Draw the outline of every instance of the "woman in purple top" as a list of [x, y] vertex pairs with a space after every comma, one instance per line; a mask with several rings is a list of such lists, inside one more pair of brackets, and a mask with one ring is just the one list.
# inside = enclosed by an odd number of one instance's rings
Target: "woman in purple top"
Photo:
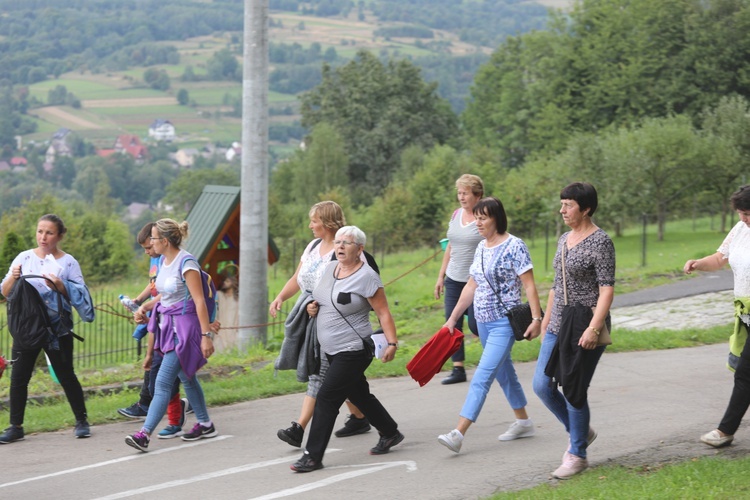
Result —
[[125, 443], [143, 452], [148, 451], [150, 436], [166, 411], [174, 381], [179, 377], [198, 421], [191, 431], [181, 436], [183, 440], [189, 441], [214, 437], [218, 434], [208, 415], [204, 395], [196, 374], [214, 352], [212, 332], [201, 279], [200, 269], [196, 260], [179, 247], [188, 234], [188, 224], [185, 220], [180, 224], [170, 219], [160, 219], [152, 229], [151, 242], [156, 253], [164, 256], [155, 284], [161, 298], [154, 308], [149, 325], [149, 347], [144, 364], [144, 369], [149, 367], [154, 348], [163, 354], [163, 360], [157, 376], [153, 400], [149, 408], [145, 423], [140, 431], [126, 437]]

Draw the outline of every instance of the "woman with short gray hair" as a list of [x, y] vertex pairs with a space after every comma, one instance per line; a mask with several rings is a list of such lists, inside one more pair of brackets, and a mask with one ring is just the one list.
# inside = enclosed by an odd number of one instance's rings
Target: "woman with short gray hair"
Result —
[[334, 427], [339, 408], [347, 398], [361, 410], [380, 435], [379, 443], [369, 451], [373, 455], [386, 454], [405, 437], [398, 431], [398, 425], [376, 397], [371, 392], [364, 373], [374, 358], [373, 330], [369, 317], [370, 309], [375, 311], [388, 343], [381, 361], [388, 362], [394, 359], [398, 345], [395, 324], [389, 309], [383, 285], [379, 276], [372, 268], [361, 260], [366, 240], [365, 234], [355, 226], [345, 226], [337, 231], [334, 242], [336, 261], [329, 262], [313, 294], [315, 308], [308, 308], [308, 312], [317, 316], [318, 337], [322, 353], [329, 361], [328, 371], [317, 396], [310, 433], [303, 456], [290, 468], [297, 472], [309, 472], [323, 468], [322, 459]]

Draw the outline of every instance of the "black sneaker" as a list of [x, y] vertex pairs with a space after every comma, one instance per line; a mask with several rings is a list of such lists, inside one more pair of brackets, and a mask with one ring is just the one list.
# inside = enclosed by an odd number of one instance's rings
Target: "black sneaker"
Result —
[[358, 418], [353, 415], [349, 415], [343, 427], [334, 433], [336, 437], [347, 437], [365, 433], [371, 430], [371, 427], [366, 417]]
[[304, 434], [304, 429], [298, 423], [293, 421], [292, 426], [286, 429], [278, 429], [277, 434], [278, 438], [292, 446], [297, 447], [301, 447], [302, 441]]
[[301, 458], [297, 462], [290, 466], [290, 469], [296, 472], [302, 473], [309, 472], [321, 469], [324, 467], [322, 463], [314, 460], [310, 456], [306, 451]]
[[8, 444], [13, 442], [18, 441], [24, 440], [24, 432], [23, 427], [19, 427], [12, 425], [7, 428], [4, 431], [0, 436], [0, 444]]
[[465, 368], [461, 366], [454, 366], [452, 371], [450, 375], [442, 380], [440, 384], [447, 385], [458, 383], [466, 382], [467, 380]]
[[128, 445], [142, 452], [148, 452], [148, 447], [150, 439], [146, 433], [139, 431], [132, 435], [126, 436], [125, 441]]
[[90, 426], [87, 420], [76, 421], [75, 429], [74, 433], [76, 438], [86, 438], [91, 436], [90, 430]]
[[147, 416], [147, 411], [140, 405], [141, 404], [137, 402], [126, 408], [121, 408], [117, 410], [119, 414], [129, 418], [137, 419], [142, 420]]
[[181, 436], [181, 439], [187, 441], [192, 441], [207, 438], [212, 438], [218, 435], [218, 433], [215, 428], [212, 422], [210, 427], [206, 427], [199, 423], [196, 423], [192, 429], [192, 430], [188, 432]]
[[370, 455], [380, 455], [388, 453], [392, 447], [398, 444], [403, 441], [404, 435], [398, 431], [397, 431], [395, 435], [388, 437], [381, 435], [378, 444], [370, 450]]

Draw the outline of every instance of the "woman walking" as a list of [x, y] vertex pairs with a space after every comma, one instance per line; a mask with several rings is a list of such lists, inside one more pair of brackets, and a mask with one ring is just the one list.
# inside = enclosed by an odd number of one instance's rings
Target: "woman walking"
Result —
[[[464, 174], [456, 182], [456, 190], [460, 207], [453, 212], [446, 235], [448, 241], [434, 290], [434, 295], [437, 300], [443, 293], [445, 318], [449, 319], [470, 276], [469, 270], [478, 244], [483, 238], [478, 229], [473, 211], [474, 207], [484, 194], [483, 182], [477, 175]], [[464, 343], [462, 339], [459, 349], [452, 356], [453, 369], [450, 375], [442, 380], [443, 385], [466, 382]], [[469, 330], [476, 335], [478, 331], [472, 304], [465, 310], [457, 311], [461, 313], [455, 323], [455, 327], [463, 331], [463, 317], [467, 314]]]
[[533, 424], [526, 411], [527, 400], [517, 377], [511, 358], [511, 352], [515, 339], [507, 314], [511, 307], [521, 304], [521, 289], [523, 289], [531, 307], [533, 319], [524, 336], [530, 340], [540, 335], [542, 311], [533, 276], [532, 265], [528, 249], [523, 241], [507, 232], [507, 217], [502, 204], [497, 198], [490, 197], [481, 199], [474, 207], [477, 227], [484, 240], [478, 244], [470, 270], [471, 275], [453, 311], [444, 326], [452, 332], [460, 316], [473, 301], [481, 343], [484, 350], [471, 383], [456, 429], [438, 437], [438, 442], [454, 452], [459, 453], [468, 427], [477, 420], [493, 381], [497, 380], [517, 418], [507, 431], [497, 438], [501, 441], [507, 441], [533, 436], [535, 432]]
[[750, 344], [747, 340], [750, 327], [750, 185], [744, 185], [729, 198], [733, 208], [739, 216], [739, 220], [726, 237], [716, 253], [697, 260], [688, 260], [684, 266], [684, 273], [689, 274], [695, 271], [716, 271], [730, 264], [734, 277], [735, 315], [735, 329], [730, 346], [731, 351], [729, 364], [734, 370], [734, 387], [724, 415], [718, 427], [700, 437], [703, 443], [717, 448], [728, 445], [732, 442], [744, 416], [750, 406]]
[[[561, 206], [560, 211], [564, 223], [572, 229], [560, 237], [554, 261], [555, 279], [547, 303], [547, 312], [542, 323], [543, 338], [533, 380], [533, 388], [538, 397], [563, 425], [570, 437], [569, 446], [564, 453], [562, 464], [551, 474], [558, 479], [567, 479], [588, 468], [587, 448], [598, 435], [590, 426], [590, 411], [586, 397], [586, 393], [600, 358], [607, 346], [599, 344], [599, 334], [610, 325], [609, 311], [614, 295], [615, 267], [615, 248], [609, 236], [593, 222], [591, 218], [599, 205], [595, 187], [588, 183], [572, 183], [560, 191]], [[569, 303], [594, 308], [593, 316], [578, 340], [578, 348], [587, 352], [583, 362], [576, 370], [583, 393], [579, 395], [583, 403], [572, 404], [556, 386], [550, 384], [551, 378], [545, 371], [561, 331], [561, 322], [566, 293]]]
[[201, 280], [201, 270], [195, 258], [179, 247], [188, 234], [188, 224], [185, 220], [180, 224], [170, 219], [160, 219], [153, 227], [150, 239], [155, 253], [164, 256], [155, 282], [156, 290], [162, 296], [153, 309], [149, 324], [149, 347], [144, 364], [145, 370], [150, 367], [154, 349], [162, 353], [163, 358], [156, 380], [154, 393], [142, 430], [125, 438], [126, 444], [147, 453], [152, 433], [166, 412], [174, 382], [179, 377], [182, 382], [188, 399], [198, 421], [190, 431], [182, 435], [181, 439], [188, 441], [214, 437], [218, 434], [208, 414], [203, 391], [196, 375], [199, 370], [213, 353], [213, 336]]
[[[334, 239], [337, 231], [346, 225], [344, 213], [340, 206], [332, 201], [323, 201], [312, 206], [309, 212], [309, 226], [315, 238], [306, 247], [295, 272], [269, 306], [269, 312], [275, 319], [284, 301], [301, 292], [285, 325], [285, 339], [275, 365], [277, 369], [294, 369], [300, 366], [298, 353], [303, 352], [298, 346], [304, 342], [309, 319], [306, 309], [307, 304], [313, 301], [312, 292], [318, 283], [326, 266], [331, 260], [335, 260], [334, 251]], [[291, 422], [291, 426], [277, 431], [278, 438], [294, 447], [301, 447], [305, 430], [312, 417], [315, 406], [316, 397], [329, 366], [325, 356], [321, 356], [319, 372], [314, 374], [298, 373], [298, 381], [308, 380], [307, 390], [298, 419]], [[350, 414], [343, 428], [336, 431], [336, 437], [347, 437], [368, 432], [372, 428], [364, 416], [354, 405], [347, 401]]]
[[71, 298], [66, 287], [77, 287], [88, 295], [79, 263], [74, 257], [58, 248], [68, 230], [61, 218], [53, 214], [45, 214], [38, 220], [36, 231], [37, 247], [20, 253], [12, 262], [8, 272], [0, 285], [3, 296], [8, 297], [15, 283], [24, 275], [33, 274], [42, 275], [48, 259], [53, 259], [59, 268], [59, 273], [45, 275], [54, 284], [53, 290], [46, 279], [30, 279], [29, 281], [40, 294], [55, 329], [56, 338], [38, 349], [22, 350], [13, 347], [11, 353], [14, 363], [11, 370], [10, 393], [10, 425], [0, 436], [0, 445], [25, 439], [23, 426], [28, 392], [28, 386], [41, 350], [45, 352], [65, 393], [76, 421], [74, 434], [77, 439], [90, 437], [90, 428], [82, 388], [73, 368], [73, 334], [63, 328], [61, 316], [71, 313], [69, 304], [63, 300], [64, 311], [57, 311], [57, 293]]
[[334, 244], [337, 261], [328, 263], [313, 293], [314, 301], [307, 310], [318, 318], [318, 333], [322, 354], [326, 356], [330, 365], [317, 396], [310, 433], [303, 456], [290, 468], [297, 472], [309, 472], [323, 468], [322, 460], [330, 438], [340, 406], [347, 398], [358, 407], [380, 434], [378, 444], [369, 451], [373, 455], [386, 454], [405, 437], [398, 431], [398, 425], [376, 397], [371, 392], [364, 373], [373, 360], [374, 346], [371, 337], [373, 331], [369, 318], [370, 311], [374, 309], [387, 340], [387, 347], [381, 361], [389, 362], [394, 359], [397, 347], [395, 323], [389, 309], [383, 285], [378, 274], [361, 259], [366, 240], [365, 234], [355, 226], [345, 226], [338, 230]]

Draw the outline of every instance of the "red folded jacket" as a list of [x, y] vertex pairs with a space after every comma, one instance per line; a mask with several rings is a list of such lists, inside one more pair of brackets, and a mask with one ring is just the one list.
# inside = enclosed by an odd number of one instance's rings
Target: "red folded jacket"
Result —
[[440, 370], [449, 357], [456, 352], [459, 348], [464, 335], [460, 330], [454, 328], [452, 336], [449, 329], [444, 327], [432, 336], [428, 341], [415, 355], [406, 366], [407, 369], [412, 378], [419, 383], [420, 387], [426, 385]]

